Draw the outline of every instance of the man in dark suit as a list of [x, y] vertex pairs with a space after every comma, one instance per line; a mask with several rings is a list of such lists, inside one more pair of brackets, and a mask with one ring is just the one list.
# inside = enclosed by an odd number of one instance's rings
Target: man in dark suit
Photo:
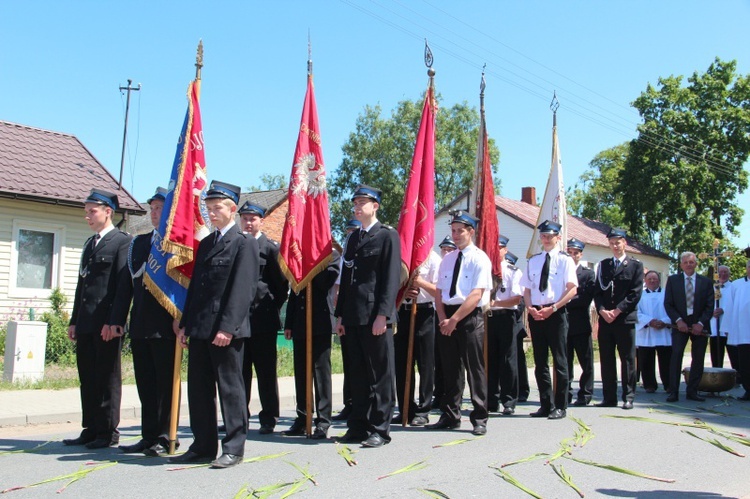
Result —
[[614, 257], [600, 260], [594, 295], [595, 306], [600, 317], [598, 337], [599, 341], [603, 400], [596, 406], [601, 407], [617, 407], [617, 379], [615, 351], [619, 354], [621, 365], [621, 374], [623, 409], [628, 410], [633, 408], [636, 381], [635, 358], [635, 325], [637, 321], [637, 305], [643, 290], [643, 263], [625, 254], [627, 232], [622, 229], [611, 228], [607, 236]]
[[314, 420], [315, 427], [311, 439], [325, 439], [331, 423], [332, 400], [331, 357], [333, 322], [333, 298], [330, 291], [339, 276], [340, 266], [340, 253], [334, 249], [332, 259], [327, 266], [312, 279], [311, 284], [299, 293], [290, 293], [287, 305], [284, 329], [285, 338], [293, 340], [293, 351], [297, 418], [289, 429], [281, 433], [286, 436], [303, 436], [306, 431], [306, 405], [307, 398], [306, 375], [306, 330], [307, 326], [306, 313], [306, 292], [312, 292], [312, 370], [315, 393], [315, 406], [318, 415]]
[[[249, 310], [255, 296], [259, 272], [259, 253], [257, 240], [241, 232], [234, 219], [240, 192], [240, 187], [213, 180], [206, 196], [206, 205], [211, 223], [217, 229], [201, 241], [195, 260], [195, 265], [179, 326], [178, 339], [184, 347], [190, 338], [188, 362], [188, 394], [191, 429], [195, 439], [186, 453], [170, 458], [171, 463], [188, 463], [211, 462], [214, 467], [225, 468], [239, 464], [242, 460], [247, 432], [248, 418], [245, 386], [242, 375], [245, 341], [250, 335]], [[218, 436], [216, 410], [216, 394], [217, 385], [227, 434], [222, 440], [222, 455], [216, 460]]]
[[76, 342], [76, 357], [79, 376], [82, 407], [82, 432], [78, 438], [62, 440], [65, 445], [86, 445], [89, 449], [103, 448], [120, 443], [117, 427], [120, 419], [121, 385], [121, 355], [123, 328], [127, 318], [128, 308], [122, 304], [129, 303], [132, 287], [127, 265], [127, 254], [131, 237], [113, 226], [112, 218], [118, 207], [118, 199], [115, 194], [98, 189], [92, 189], [84, 204], [86, 221], [95, 233], [85, 243], [81, 259], [78, 280], [68, 333], [69, 339]]
[[680, 256], [680, 267], [683, 272], [669, 276], [665, 289], [664, 307], [671, 321], [678, 329], [672, 332], [672, 352], [669, 377], [670, 383], [668, 402], [674, 402], [678, 400], [683, 354], [688, 341], [692, 341], [691, 350], [692, 362], [685, 396], [690, 400], [702, 401], [706, 399], [698, 395], [698, 388], [704, 369], [704, 360], [714, 307], [714, 291], [712, 282], [704, 276], [695, 273], [697, 262], [696, 255], [691, 252], [683, 252]]
[[[119, 446], [124, 453], [145, 452], [152, 455], [166, 451], [169, 447], [169, 428], [172, 396], [175, 341], [173, 329], [173, 318], [144, 285], [143, 276], [153, 243], [159, 245], [158, 232], [155, 230], [133, 238], [128, 256], [128, 265], [133, 283], [133, 297], [129, 331], [136, 383], [141, 406], [141, 440], [135, 444]], [[167, 192], [164, 188], [159, 187], [148, 201], [150, 208], [150, 218], [154, 229], [158, 227]]]
[[[569, 376], [569, 388], [568, 401], [575, 406], [584, 406], [590, 403], [593, 394], [594, 368], [592, 330], [589, 309], [593, 298], [595, 278], [594, 271], [580, 264], [585, 244], [581, 241], [573, 237], [567, 244], [567, 252], [573, 259], [576, 265], [576, 275], [578, 280], [577, 295], [567, 304], [569, 327], [567, 341], [567, 352]], [[582, 371], [579, 381], [579, 390], [576, 399], [573, 403], [573, 385], [574, 353], [578, 358]]]
[[282, 329], [280, 310], [288, 297], [288, 283], [278, 263], [279, 246], [277, 242], [270, 239], [261, 231], [267, 208], [247, 201], [239, 210], [242, 231], [258, 240], [260, 255], [260, 277], [254, 302], [251, 307], [250, 315], [252, 335], [246, 340], [245, 357], [243, 368], [243, 374], [247, 390], [247, 401], [249, 405], [251, 394], [252, 370], [255, 366], [261, 409], [259, 414], [260, 434], [272, 434], [279, 416], [279, 402], [277, 372], [277, 332]]
[[400, 245], [398, 233], [391, 227], [381, 224], [377, 218], [382, 192], [374, 187], [359, 185], [352, 198], [354, 215], [362, 224], [362, 228], [350, 234], [347, 241], [335, 315], [338, 319], [337, 334], [346, 335], [353, 401], [351, 413], [348, 420], [348, 432], [339, 440], [345, 443], [361, 442], [364, 447], [380, 447], [390, 441], [390, 425], [394, 407], [394, 358], [393, 325], [396, 320], [396, 299], [400, 283]]

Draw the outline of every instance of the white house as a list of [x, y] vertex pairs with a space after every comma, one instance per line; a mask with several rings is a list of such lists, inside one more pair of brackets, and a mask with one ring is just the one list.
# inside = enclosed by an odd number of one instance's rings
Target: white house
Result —
[[[536, 203], [536, 196], [534, 187], [527, 187], [522, 189], [522, 200], [519, 201], [499, 196], [495, 196], [496, 210], [500, 233], [509, 238], [508, 250], [519, 257], [517, 265], [524, 271], [526, 267], [526, 255], [538, 217], [540, 208]], [[613, 257], [606, 236], [610, 228], [607, 224], [579, 217], [567, 215], [567, 230], [568, 238], [577, 238], [586, 244], [583, 257], [587, 265], [592, 269], [599, 260]], [[670, 262], [669, 256], [649, 246], [629, 238], [627, 240], [626, 253], [642, 261], [645, 268], [659, 272], [663, 281], [670, 272], [669, 268]], [[450, 234], [450, 211], [458, 209], [466, 210], [468, 203], [468, 190], [443, 208], [435, 217], [435, 248], [445, 236]]]
[[13, 319], [29, 319], [29, 308], [39, 312], [49, 309], [49, 295], [53, 288], [60, 287], [68, 298], [67, 309], [71, 308], [79, 271], [79, 263], [83, 244], [92, 233], [84, 218], [83, 201], [94, 187], [117, 193], [121, 208], [115, 216], [116, 225], [130, 214], [144, 214], [143, 207], [126, 191], [118, 187], [116, 180], [75, 136], [7, 122], [0, 121], [0, 326]]

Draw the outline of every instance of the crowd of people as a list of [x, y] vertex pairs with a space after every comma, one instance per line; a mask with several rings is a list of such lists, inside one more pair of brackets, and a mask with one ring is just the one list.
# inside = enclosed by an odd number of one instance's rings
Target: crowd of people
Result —
[[[143, 284], [145, 266], [159, 235], [157, 230], [167, 193], [160, 187], [148, 201], [154, 231], [132, 238], [111, 223], [119, 202], [115, 194], [94, 188], [85, 202], [85, 217], [94, 235], [85, 243], [68, 336], [75, 341], [83, 412], [82, 433], [63, 443], [95, 449], [118, 445], [121, 385], [120, 354], [128, 320], [137, 388], [142, 406], [142, 435], [136, 444], [119, 446], [125, 453], [165, 454], [170, 447], [169, 433], [175, 342], [188, 349], [187, 392], [193, 441], [187, 451], [169, 458], [174, 463], [208, 463], [222, 469], [242, 462], [247, 434], [253, 368], [257, 376], [260, 434], [274, 434], [279, 415], [276, 345], [277, 330], [293, 341], [297, 418], [281, 435], [326, 439], [333, 420], [346, 420], [347, 432], [337, 440], [376, 449], [390, 442], [392, 423], [443, 431], [461, 427], [461, 406], [467, 381], [472, 407], [468, 417], [474, 435], [485, 435], [490, 412], [513, 417], [518, 403], [527, 401], [530, 393], [522, 339], [530, 332], [540, 405], [531, 418], [565, 419], [568, 405], [583, 406], [593, 403], [595, 374], [591, 309], [597, 316], [602, 395], [597, 407], [618, 407], [617, 354], [620, 362], [620, 399], [624, 410], [632, 409], [639, 376], [647, 394], [658, 390], [655, 363], [668, 401], [678, 401], [683, 352], [691, 341], [692, 363], [685, 393], [688, 400], [704, 400], [698, 391], [708, 344], [713, 365], [722, 368], [725, 348], [746, 392], [740, 399], [750, 401], [750, 261], [745, 276], [730, 283], [728, 267], [719, 267], [719, 287], [696, 272], [696, 255], [688, 251], [680, 255], [680, 272], [668, 277], [662, 290], [660, 275], [626, 253], [626, 231], [613, 228], [606, 237], [613, 256], [599, 261], [594, 272], [583, 264], [584, 243], [574, 238], [567, 242], [567, 252], [560, 251], [560, 224], [547, 220], [538, 227], [543, 248], [522, 267], [507, 249], [509, 238], [499, 235], [501, 277], [493, 276], [491, 260], [473, 241], [480, 220], [465, 212], [453, 212], [450, 221], [451, 232], [406, 284], [402, 283], [399, 234], [377, 218], [383, 191], [360, 184], [351, 196], [354, 218], [347, 224], [345, 244], [307, 286], [312, 292], [313, 431], [307, 432], [306, 346], [306, 296], [290, 290], [278, 262], [279, 247], [261, 231], [267, 208], [248, 202], [239, 207], [240, 187], [214, 180], [206, 193], [206, 207], [214, 232], [200, 241], [181, 319], [176, 322]], [[344, 364], [344, 409], [332, 416], [331, 355], [332, 333], [340, 337]], [[576, 391], [573, 378], [576, 357], [582, 372]], [[216, 399], [217, 389], [223, 424], [218, 424]], [[433, 410], [440, 410], [437, 421], [429, 423]], [[283, 324], [280, 310], [287, 303]]]

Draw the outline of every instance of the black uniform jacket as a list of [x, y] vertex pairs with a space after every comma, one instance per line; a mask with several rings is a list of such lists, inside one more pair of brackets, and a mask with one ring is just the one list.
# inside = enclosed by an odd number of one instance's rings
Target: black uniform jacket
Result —
[[390, 323], [396, 322], [396, 298], [400, 283], [400, 245], [398, 233], [391, 227], [376, 222], [368, 232], [360, 230], [351, 233], [347, 242], [335, 315], [342, 318], [343, 326], [364, 326], [372, 324], [378, 315], [384, 315]]
[[327, 267], [317, 274], [311, 281], [312, 285], [302, 289], [299, 294], [291, 292], [287, 305], [284, 329], [290, 329], [294, 339], [304, 339], [306, 334], [306, 293], [308, 289], [312, 289], [312, 334], [315, 336], [328, 335], [332, 334], [333, 328], [332, 320], [333, 300], [330, 292], [338, 277], [340, 265], [340, 253], [334, 249], [331, 261]]
[[256, 292], [259, 275], [259, 253], [258, 244], [254, 237], [244, 235], [234, 224], [221, 239], [214, 245], [215, 238], [212, 234], [201, 241], [195, 261], [195, 267], [188, 291], [180, 326], [185, 327], [187, 336], [202, 340], [212, 340], [220, 329], [238, 338], [246, 338], [250, 336], [249, 310]]
[[[276, 333], [282, 326], [281, 321], [280, 310], [287, 299], [289, 287], [288, 282], [281, 269], [278, 262], [279, 249], [278, 244], [268, 239], [266, 235], [262, 233], [257, 240], [259, 247], [259, 265], [260, 279], [257, 285], [257, 292], [252, 306], [251, 319], [253, 331], [272, 331]], [[246, 237], [254, 237], [250, 235]]]
[[619, 309], [621, 313], [612, 324], [635, 324], [637, 320], [637, 306], [643, 290], [643, 264], [638, 260], [627, 255], [616, 271], [611, 257], [600, 261], [595, 287], [594, 300], [597, 311]]
[[130, 247], [128, 264], [133, 282], [133, 300], [130, 318], [130, 328], [129, 333], [132, 338], [142, 339], [149, 338], [165, 338], [175, 336], [172, 329], [173, 317], [159, 303], [149, 290], [143, 285], [143, 276], [152, 245], [151, 240], [153, 232], [134, 237]]
[[568, 335], [578, 335], [591, 334], [592, 330], [589, 309], [594, 294], [595, 278], [596, 277], [594, 271], [580, 264], [576, 270], [578, 282], [577, 294], [566, 306], [568, 313], [569, 328]]
[[93, 236], [86, 241], [82, 257], [70, 325], [76, 325], [76, 334], [100, 334], [102, 326], [106, 324], [124, 326], [127, 319], [132, 288], [131, 278], [127, 265], [127, 257], [131, 236], [115, 228], [106, 234], [93, 249], [91, 243]]
[[[714, 297], [714, 289], [712, 281], [704, 276], [694, 273], [694, 299], [693, 316], [696, 322], [702, 323], [705, 335], [710, 332], [710, 320], [713, 314], [715, 304]], [[674, 325], [680, 317], [684, 322], [688, 316], [685, 289], [685, 278], [684, 273], [680, 273], [669, 276], [665, 288], [664, 306], [668, 316]]]

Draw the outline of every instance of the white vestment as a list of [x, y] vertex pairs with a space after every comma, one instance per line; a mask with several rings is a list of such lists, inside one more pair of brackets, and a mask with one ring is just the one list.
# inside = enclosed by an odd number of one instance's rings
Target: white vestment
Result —
[[731, 290], [729, 302], [730, 310], [728, 320], [724, 319], [729, 323], [727, 327], [728, 333], [727, 345], [731, 345], [750, 344], [750, 281], [747, 277], [743, 277], [732, 282], [730, 289]]
[[664, 292], [660, 291], [648, 292], [644, 291], [641, 296], [637, 309], [638, 317], [638, 321], [636, 325], [636, 347], [643, 347], [671, 346], [671, 329], [668, 327], [661, 329], [649, 327], [648, 324], [652, 319], [660, 320], [667, 324], [671, 324], [670, 319], [664, 307]]

